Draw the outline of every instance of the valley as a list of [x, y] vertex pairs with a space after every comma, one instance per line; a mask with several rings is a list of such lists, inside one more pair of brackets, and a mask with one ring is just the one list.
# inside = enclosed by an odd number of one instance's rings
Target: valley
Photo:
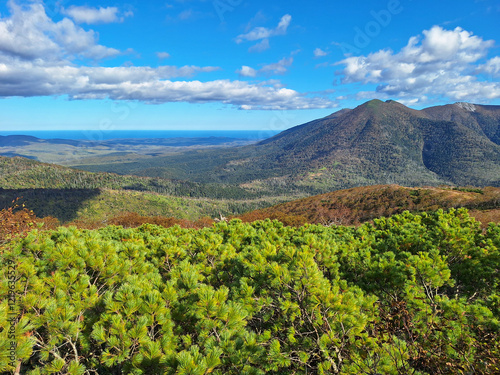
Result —
[[161, 156], [167, 156], [190, 150], [197, 150], [215, 148], [240, 146], [255, 143], [257, 140], [224, 137], [172, 138], [145, 138], [97, 140], [85, 139], [78, 140], [68, 139], [42, 139], [31, 136], [16, 135], [0, 136], [0, 156], [18, 156], [33, 159], [43, 162], [69, 166], [72, 165], [89, 164], [126, 163]]

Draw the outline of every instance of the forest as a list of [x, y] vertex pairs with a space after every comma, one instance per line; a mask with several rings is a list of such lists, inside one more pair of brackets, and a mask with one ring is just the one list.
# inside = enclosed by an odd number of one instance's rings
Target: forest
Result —
[[133, 229], [112, 225], [93, 230], [64, 227], [48, 230], [36, 222], [19, 229], [15, 224], [7, 229], [0, 244], [0, 372], [19, 374], [405, 374], [500, 374], [500, 272], [500, 225], [491, 223], [485, 229], [464, 209], [424, 213], [405, 212], [358, 226], [326, 226], [311, 224], [293, 227], [269, 219], [246, 224], [239, 220], [222, 221], [201, 229], [161, 226], [147, 223]]

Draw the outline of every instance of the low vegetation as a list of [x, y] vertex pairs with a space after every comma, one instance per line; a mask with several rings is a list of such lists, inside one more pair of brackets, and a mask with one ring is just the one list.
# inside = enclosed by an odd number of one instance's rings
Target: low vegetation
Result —
[[381, 217], [385, 217], [400, 213], [406, 210], [413, 212], [435, 211], [441, 208], [446, 209], [464, 207], [471, 210], [471, 214], [487, 225], [490, 221], [499, 222], [500, 214], [500, 188], [489, 187], [483, 188], [468, 188], [432, 187], [412, 188], [395, 185], [382, 185], [378, 186], [367, 186], [335, 191], [328, 193], [304, 198], [249, 212], [237, 217], [246, 222], [270, 218], [279, 220], [290, 225], [301, 225], [305, 223], [313, 223], [327, 225], [357, 225]]
[[441, 208], [446, 209], [463, 207], [469, 209], [472, 215], [479, 219], [487, 225], [490, 221], [497, 222], [500, 215], [500, 188], [490, 187], [480, 188], [470, 188], [432, 187], [413, 188], [394, 185], [374, 186], [360, 187], [337, 191], [283, 203], [274, 206], [253, 211], [237, 216], [244, 221], [249, 222], [271, 218], [280, 220], [290, 225], [301, 225], [305, 223], [316, 223], [326, 225], [355, 225], [381, 217], [385, 217], [400, 213], [406, 210], [413, 212], [435, 211]]
[[123, 190], [98, 189], [0, 189], [0, 208], [9, 207], [12, 200], [20, 197], [19, 201], [41, 218], [49, 216], [57, 218], [64, 225], [75, 221], [89, 223], [100, 223], [105, 224], [113, 217], [128, 212], [132, 212], [142, 216], [153, 217], [159, 216], [172, 217], [181, 220], [190, 220], [195, 221], [203, 217], [217, 218], [221, 215], [228, 216], [242, 213], [288, 200], [291, 197], [274, 197], [258, 199], [226, 200], [219, 200], [204, 198], [185, 198], [152, 193]]
[[500, 370], [500, 271], [500, 225], [492, 224], [484, 231], [465, 209], [418, 214], [404, 213], [356, 227], [308, 225], [294, 228], [269, 220], [246, 224], [236, 219], [197, 230], [144, 224], [134, 230], [112, 225], [98, 230], [82, 230], [72, 227], [45, 231], [35, 230], [0, 246], [0, 371], [28, 374], [62, 373], [69, 374], [414, 374], [498, 374]]

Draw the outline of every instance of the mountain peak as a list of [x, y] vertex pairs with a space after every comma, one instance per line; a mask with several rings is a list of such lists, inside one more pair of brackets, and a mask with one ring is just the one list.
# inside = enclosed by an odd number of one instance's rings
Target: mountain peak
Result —
[[384, 101], [378, 99], [374, 99], [360, 105], [355, 108], [359, 111], [363, 112], [367, 111], [371, 115], [377, 116], [384, 115], [392, 115], [403, 112], [414, 112], [416, 111], [394, 100], [390, 100]]
[[379, 106], [379, 105], [384, 103], [384, 102], [378, 99], [373, 99], [369, 101], [364, 104], [370, 107], [374, 107]]
[[385, 108], [394, 108], [394, 106], [399, 106], [405, 108], [409, 108], [404, 105], [394, 100], [386, 100], [385, 102], [381, 100], [377, 99], [373, 99], [360, 105], [359, 107], [378, 108], [380, 107]]

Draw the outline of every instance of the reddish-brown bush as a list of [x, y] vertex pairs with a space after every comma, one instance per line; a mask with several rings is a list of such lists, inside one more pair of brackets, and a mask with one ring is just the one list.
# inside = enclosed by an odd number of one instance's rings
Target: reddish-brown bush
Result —
[[20, 205], [18, 203], [19, 198], [12, 202], [11, 207], [0, 210], [0, 245], [15, 237], [20, 236], [35, 228], [50, 229], [55, 229], [59, 224], [58, 219], [53, 217], [47, 217], [43, 219], [37, 218], [33, 211], [26, 208], [24, 204]]

